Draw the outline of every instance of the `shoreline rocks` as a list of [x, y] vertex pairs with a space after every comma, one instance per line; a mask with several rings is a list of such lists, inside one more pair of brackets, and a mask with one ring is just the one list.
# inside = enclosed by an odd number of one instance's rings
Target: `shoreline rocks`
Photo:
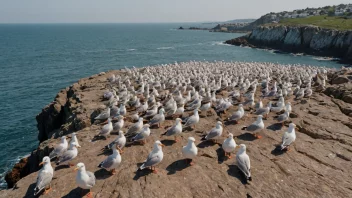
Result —
[[224, 43], [239, 46], [246, 46], [265, 49], [270, 48], [292, 53], [304, 53], [312, 55], [335, 57], [341, 59], [341, 63], [352, 63], [352, 31], [341, 31], [330, 29], [324, 29], [314, 26], [290, 26], [275, 25], [271, 26], [260, 26], [253, 29], [252, 32], [244, 36], [225, 41]]

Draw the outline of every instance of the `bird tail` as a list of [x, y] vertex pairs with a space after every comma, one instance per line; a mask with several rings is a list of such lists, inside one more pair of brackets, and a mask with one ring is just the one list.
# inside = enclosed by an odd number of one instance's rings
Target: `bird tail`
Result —
[[245, 126], [241, 129], [244, 130], [245, 130], [249, 127]]
[[145, 163], [143, 163], [139, 168], [138, 170], [143, 170], [145, 167]]
[[103, 162], [101, 162], [98, 166], [98, 168], [102, 168]]
[[250, 175], [248, 178], [249, 181], [252, 181], [252, 177]]
[[42, 189], [41, 189], [37, 187], [35, 187], [34, 192], [34, 196], [36, 196], [40, 193]]

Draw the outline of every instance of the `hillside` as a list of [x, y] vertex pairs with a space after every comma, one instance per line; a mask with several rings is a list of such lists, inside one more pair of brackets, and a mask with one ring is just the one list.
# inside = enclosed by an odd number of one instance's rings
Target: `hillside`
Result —
[[324, 15], [322, 16], [313, 16], [305, 18], [284, 19], [279, 22], [279, 24], [286, 25], [312, 25], [317, 26], [321, 28], [335, 29], [342, 30], [352, 30], [352, 18], [347, 18], [339, 16], [330, 16]]

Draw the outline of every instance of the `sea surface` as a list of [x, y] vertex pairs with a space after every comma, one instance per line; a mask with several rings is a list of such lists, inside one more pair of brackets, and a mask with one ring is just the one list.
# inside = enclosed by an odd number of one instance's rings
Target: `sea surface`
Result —
[[[205, 31], [177, 30], [180, 26], [188, 27], [195, 26], [199, 24], [0, 24], [0, 150], [0, 177], [14, 165], [18, 160], [27, 155], [38, 146], [36, 122], [35, 117], [45, 105], [49, 104], [54, 98], [59, 90], [66, 87], [80, 79], [104, 71], [133, 66], [137, 67], [193, 60], [202, 60], [247, 61], [270, 62], [288, 64], [304, 64], [331, 67], [342, 67], [338, 64], [330, 61], [323, 61], [311, 56], [296, 56], [288, 54], [276, 54], [270, 51], [238, 47], [221, 44], [226, 40], [243, 35], [232, 33], [212, 33]], [[2, 181], [1, 187], [7, 186]]]

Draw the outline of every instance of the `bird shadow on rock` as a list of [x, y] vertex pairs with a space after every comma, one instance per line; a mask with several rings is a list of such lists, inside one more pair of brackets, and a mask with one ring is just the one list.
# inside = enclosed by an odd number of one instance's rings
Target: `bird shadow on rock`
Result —
[[238, 165], [228, 165], [228, 169], [229, 168], [227, 171], [228, 175], [229, 175], [236, 178], [240, 181], [241, 181], [242, 184], [248, 184], [246, 177], [244, 175], [237, 166]]
[[213, 146], [217, 144], [219, 145], [219, 144], [212, 141], [209, 141], [205, 140], [203, 141], [196, 146], [199, 148], [205, 148], [211, 146]]
[[[84, 190], [78, 187], [77, 187], [73, 189], [66, 195], [62, 197], [65, 198], [80, 198], [86, 196], [89, 192], [89, 190]], [[81, 191], [83, 190], [84, 192]]]
[[58, 165], [55, 167], [55, 171], [57, 171], [63, 169], [68, 169], [71, 167], [69, 165], [65, 165], [61, 164], [63, 165]]
[[94, 174], [97, 180], [103, 180], [108, 178], [112, 176], [112, 174], [110, 174], [110, 172], [102, 168], [94, 172]]
[[[150, 170], [152, 169], [146, 168], [142, 170], [140, 170], [138, 169], [135, 173], [135, 175], [133, 179], [133, 180], [137, 180], [141, 177], [147, 176], [148, 175], [152, 173], [154, 171]], [[139, 163], [138, 166], [140, 166], [144, 163]]]
[[271, 152], [272, 155], [278, 156], [283, 154], [287, 151], [284, 149], [285, 150], [281, 150], [281, 146], [279, 145], [275, 145], [275, 147]]
[[279, 123], [275, 123], [271, 125], [270, 125], [265, 129], [268, 129], [274, 131], [281, 130], [283, 128], [281, 124]]
[[228, 158], [226, 157], [225, 156], [224, 150], [220, 147], [215, 151], [217, 152], [218, 160], [218, 164], [221, 164]]
[[102, 148], [101, 153], [100, 153], [96, 156], [100, 156], [103, 155], [108, 156], [112, 154], [112, 150], [110, 149], [103, 149]]
[[100, 140], [106, 140], [106, 138], [102, 136], [94, 136], [92, 140], [90, 141], [94, 142]]
[[42, 192], [36, 196], [34, 196], [34, 188], [36, 187], [36, 183], [32, 183], [32, 184], [28, 186], [28, 188], [24, 197], [39, 197], [44, 191], [43, 189]]
[[180, 159], [182, 160], [178, 160], [172, 163], [168, 166], [166, 168], [167, 172], [168, 171], [167, 175], [171, 175], [176, 173], [177, 171], [181, 171], [190, 166], [186, 161], [185, 159]]
[[161, 140], [161, 143], [165, 145], [166, 146], [171, 146], [176, 143], [174, 140]]
[[236, 137], [239, 139], [246, 141], [253, 141], [257, 139], [254, 137], [255, 136], [249, 133], [244, 133]]

